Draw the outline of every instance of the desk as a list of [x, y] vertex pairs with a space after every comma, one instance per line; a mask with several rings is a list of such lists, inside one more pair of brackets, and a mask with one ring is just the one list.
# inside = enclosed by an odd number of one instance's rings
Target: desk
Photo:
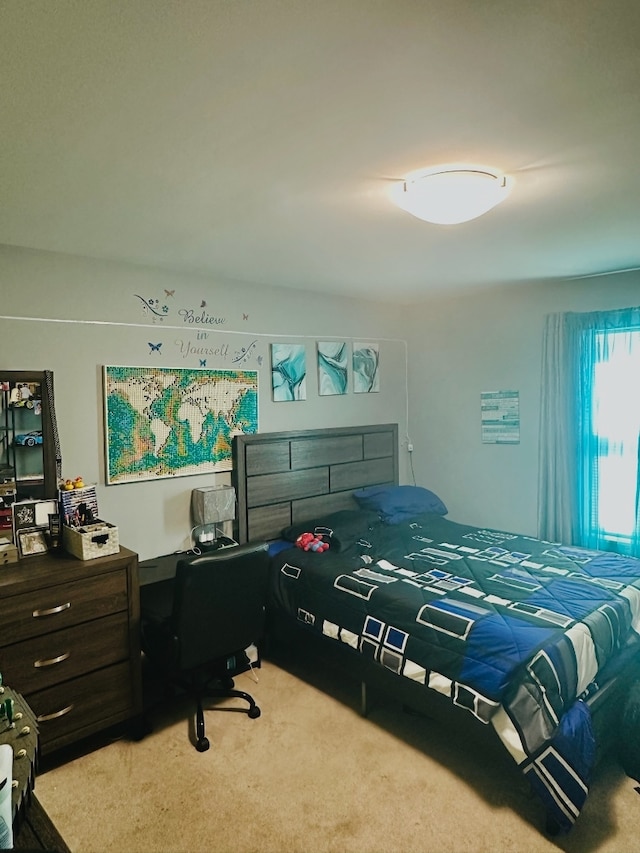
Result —
[[139, 585], [142, 586], [159, 582], [175, 577], [176, 567], [178, 560], [189, 555], [188, 552], [175, 552], [170, 554], [164, 555], [147, 560], [140, 561], [138, 565], [138, 571]]
[[[167, 580], [175, 577], [177, 561], [181, 559], [198, 556], [192, 551], [182, 551], [168, 554], [138, 562], [138, 574], [140, 587], [142, 586]], [[217, 547], [210, 548], [202, 552], [205, 554], [215, 551], [236, 546], [236, 543], [232, 540], [228, 540], [224, 537], [220, 537], [220, 541], [224, 539], [233, 544], [221, 544]]]

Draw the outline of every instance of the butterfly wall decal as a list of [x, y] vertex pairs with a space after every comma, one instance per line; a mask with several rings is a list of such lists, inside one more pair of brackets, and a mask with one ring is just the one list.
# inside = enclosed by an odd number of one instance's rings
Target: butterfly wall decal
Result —
[[207, 304], [206, 301], [207, 300], [201, 300], [200, 308], [205, 308]]
[[166, 297], [173, 297], [175, 293], [175, 289], [170, 290], [166, 289], [164, 290]]
[[205, 359], [200, 359], [200, 367], [206, 367], [206, 364], [207, 360]]
[[150, 353], [156, 352], [160, 353], [160, 349], [162, 345], [162, 342], [156, 343], [156, 344], [149, 342], [148, 343], [148, 344], [150, 348]]
[[248, 313], [243, 313], [243, 320], [246, 321], [250, 318], [249, 317]]

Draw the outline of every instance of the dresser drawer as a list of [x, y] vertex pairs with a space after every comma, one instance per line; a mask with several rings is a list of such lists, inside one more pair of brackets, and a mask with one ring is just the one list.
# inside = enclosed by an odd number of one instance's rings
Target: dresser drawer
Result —
[[79, 624], [89, 619], [93, 619], [120, 611], [126, 611], [128, 607], [127, 576], [126, 569], [84, 578], [74, 582], [45, 587], [26, 593], [0, 599], [0, 624], [2, 628], [2, 646], [7, 645]]
[[5, 681], [23, 694], [35, 692], [91, 671], [125, 659], [129, 657], [128, 613], [122, 612], [108, 617], [32, 639], [0, 649], [0, 669]]
[[38, 724], [41, 750], [46, 753], [133, 716], [132, 678], [129, 662], [123, 662], [54, 687], [25, 696], [37, 719]]

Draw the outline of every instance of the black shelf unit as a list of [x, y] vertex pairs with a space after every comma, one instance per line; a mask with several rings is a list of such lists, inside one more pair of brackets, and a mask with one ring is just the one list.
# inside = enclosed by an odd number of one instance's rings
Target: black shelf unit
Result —
[[56, 456], [52, 391], [53, 385], [53, 375], [44, 371], [8, 371], [0, 369], [0, 505], [7, 507], [14, 501], [53, 499], [57, 496]]

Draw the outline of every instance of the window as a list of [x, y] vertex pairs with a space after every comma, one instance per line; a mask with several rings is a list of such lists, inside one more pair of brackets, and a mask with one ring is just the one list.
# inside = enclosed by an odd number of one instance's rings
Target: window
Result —
[[616, 551], [640, 557], [640, 307], [603, 312], [554, 314], [547, 317], [543, 341], [541, 389], [538, 501], [538, 533], [541, 539], [589, 548]]
[[589, 487], [584, 490], [584, 524], [590, 534], [590, 538], [599, 544], [608, 543], [612, 547], [619, 545], [626, 551], [630, 545], [637, 524], [640, 423], [640, 330], [616, 330], [596, 331], [591, 392], [584, 400], [586, 415], [584, 422], [592, 433], [584, 445], [590, 449], [585, 460], [585, 476]]

